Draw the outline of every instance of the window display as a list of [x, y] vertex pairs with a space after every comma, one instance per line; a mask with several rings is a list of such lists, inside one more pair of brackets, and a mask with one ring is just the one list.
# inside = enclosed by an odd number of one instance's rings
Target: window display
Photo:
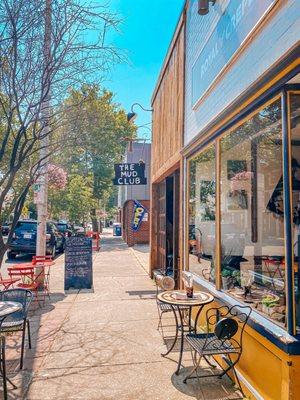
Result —
[[190, 175], [189, 198], [189, 265], [190, 271], [195, 273], [205, 279], [212, 282], [215, 282], [215, 269], [214, 265], [215, 259], [215, 146], [211, 145], [199, 155], [190, 161]]
[[249, 304], [278, 323], [285, 324], [285, 282], [284, 263], [285, 257], [283, 203], [282, 138], [281, 115], [281, 102], [279, 98], [220, 139], [220, 149], [221, 169], [220, 173], [221, 213], [221, 263], [222, 285], [231, 295]]

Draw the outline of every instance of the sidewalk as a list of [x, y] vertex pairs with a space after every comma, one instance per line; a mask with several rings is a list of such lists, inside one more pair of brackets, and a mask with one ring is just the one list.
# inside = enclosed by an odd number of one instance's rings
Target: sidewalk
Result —
[[[233, 395], [231, 382], [212, 379], [204, 381], [202, 391], [196, 379], [187, 385], [182, 384], [182, 376], [173, 375], [176, 368], [177, 353], [172, 354], [173, 361], [160, 356], [165, 349], [161, 335], [157, 330], [157, 314], [154, 285], [132, 251], [118, 238], [107, 235], [103, 238], [101, 251], [94, 254], [94, 293], [82, 293], [65, 295], [63, 289], [64, 266], [62, 257], [58, 258], [51, 277], [51, 300], [45, 307], [36, 310], [31, 318], [33, 350], [26, 349], [24, 370], [19, 372], [17, 366], [19, 354], [15, 349], [16, 334], [9, 338], [7, 354], [9, 375], [18, 387], [15, 391], [9, 387], [9, 399], [48, 400], [67, 400], [72, 399], [97, 400], [185, 400], [193, 398], [206, 400], [213, 399], [232, 399], [237, 397]], [[184, 365], [190, 366], [189, 353], [186, 353]]]

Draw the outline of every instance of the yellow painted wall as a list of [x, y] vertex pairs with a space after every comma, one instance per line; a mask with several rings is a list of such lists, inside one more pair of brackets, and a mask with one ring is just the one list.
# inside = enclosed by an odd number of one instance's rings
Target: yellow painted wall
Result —
[[[240, 360], [237, 366], [237, 369], [254, 389], [266, 400], [300, 400], [300, 356], [291, 356], [285, 353], [264, 337], [249, 326], [246, 326], [243, 338], [243, 352]], [[205, 313], [208, 308], [221, 306], [216, 301], [203, 308], [198, 324], [201, 330], [205, 325]], [[254, 400], [256, 399], [242, 383], [242, 385], [245, 393], [249, 399]], [[196, 285], [195, 290], [204, 289]], [[195, 317], [196, 310], [195, 308], [193, 317]]]

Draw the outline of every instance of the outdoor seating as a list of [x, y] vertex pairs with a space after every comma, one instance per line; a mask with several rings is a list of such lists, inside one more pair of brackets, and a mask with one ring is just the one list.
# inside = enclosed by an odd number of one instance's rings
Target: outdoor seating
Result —
[[160, 273], [160, 271], [158, 271], [154, 273], [154, 279], [156, 286], [156, 300], [159, 318], [158, 323], [157, 329], [159, 330], [162, 326], [162, 317], [164, 313], [173, 312], [172, 307], [158, 300], [157, 296], [161, 290], [173, 290], [175, 286], [175, 282], [173, 278], [169, 276], [166, 276]]
[[17, 388], [15, 384], [7, 377], [6, 370], [6, 356], [5, 352], [6, 348], [6, 335], [2, 332], [4, 332], [4, 322], [6, 318], [13, 314], [18, 312], [22, 309], [22, 305], [18, 302], [6, 301], [1, 301], [0, 308], [0, 373], [2, 377], [3, 383], [3, 399], [8, 400], [7, 389], [7, 383], [8, 381], [15, 390]]
[[12, 279], [19, 278], [21, 282], [16, 284], [17, 288], [29, 290], [34, 294], [36, 302], [40, 305], [39, 296], [42, 296], [45, 300], [45, 294], [40, 280], [41, 278], [41, 273], [36, 274], [34, 266], [20, 266], [16, 265], [7, 269], [10, 278]]
[[1, 334], [5, 333], [22, 332], [21, 352], [20, 361], [20, 369], [24, 368], [23, 367], [24, 352], [25, 342], [26, 329], [27, 327], [29, 349], [31, 347], [30, 324], [28, 317], [27, 318], [29, 307], [33, 298], [32, 292], [28, 290], [19, 288], [20, 289], [9, 289], [5, 291], [0, 292], [0, 301], [7, 301], [20, 303], [22, 305], [22, 309], [6, 317], [5, 321], [2, 323], [1, 330]]
[[6, 290], [10, 288], [11, 286], [13, 287], [15, 283], [19, 281], [20, 279], [21, 278], [17, 278], [13, 279], [9, 277], [10, 278], [3, 278], [1, 272], [0, 274], [0, 285], [3, 286], [4, 290]]
[[33, 256], [32, 259], [32, 265], [47, 264], [54, 264], [54, 263], [53, 259], [51, 255], [46, 255], [44, 256]]
[[[242, 345], [242, 340], [245, 327], [251, 313], [251, 307], [238, 305], [230, 308], [225, 306], [210, 308], [206, 313], [206, 327], [207, 331], [203, 333], [190, 333], [186, 335], [186, 339], [191, 347], [194, 365], [192, 370], [184, 380], [186, 384], [188, 379], [213, 377], [217, 376], [220, 378], [232, 370], [242, 393], [242, 390], [238, 376], [235, 370], [235, 366], [238, 362], [241, 356], [243, 348]], [[215, 357], [214, 359], [222, 369], [222, 372], [218, 374], [213, 374], [199, 375], [198, 370], [201, 360], [204, 358], [211, 367], [216, 367], [207, 359], [213, 356], [222, 356], [228, 367], [224, 368]], [[234, 360], [230, 355], [235, 355]], [[196, 376], [192, 375], [196, 372]]]

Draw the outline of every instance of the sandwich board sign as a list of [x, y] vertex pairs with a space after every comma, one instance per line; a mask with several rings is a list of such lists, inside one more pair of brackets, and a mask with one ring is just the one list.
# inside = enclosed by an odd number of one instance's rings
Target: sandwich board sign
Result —
[[64, 287], [65, 291], [75, 290], [82, 289], [92, 290], [93, 284], [92, 254], [92, 238], [88, 237], [78, 237], [74, 236], [66, 239], [65, 262], [65, 272]]

